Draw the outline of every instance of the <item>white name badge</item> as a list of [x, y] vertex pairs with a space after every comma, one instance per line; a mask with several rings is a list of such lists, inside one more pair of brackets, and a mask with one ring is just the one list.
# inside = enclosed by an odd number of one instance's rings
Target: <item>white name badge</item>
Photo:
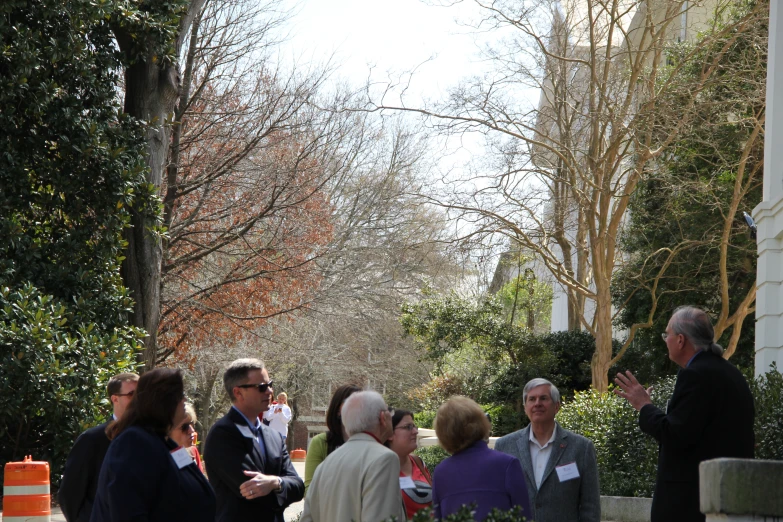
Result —
[[185, 448], [181, 446], [173, 450], [172, 450], [170, 454], [177, 465], [179, 469], [181, 469], [186, 466], [192, 464], [194, 461], [191, 455]]
[[414, 482], [411, 477], [400, 477], [399, 479], [400, 485], [400, 489], [404, 490], [405, 489], [415, 489], [416, 487]]
[[580, 477], [576, 462], [571, 463], [556, 467], [556, 471], [559, 479], [561, 483], [566, 481], [575, 479]]
[[244, 437], [254, 439], [255, 437], [252, 432], [248, 426], [239, 424], [235, 424], [241, 433]]

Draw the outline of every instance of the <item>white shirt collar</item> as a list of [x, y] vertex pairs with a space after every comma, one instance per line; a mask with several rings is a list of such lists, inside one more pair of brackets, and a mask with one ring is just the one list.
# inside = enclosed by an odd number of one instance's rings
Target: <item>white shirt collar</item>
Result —
[[536, 444], [541, 449], [545, 448], [551, 444], [556, 438], [557, 432], [557, 424], [555, 424], [552, 434], [549, 440], [542, 446], [535, 437], [532, 425], [530, 426], [529, 435], [529, 441]]

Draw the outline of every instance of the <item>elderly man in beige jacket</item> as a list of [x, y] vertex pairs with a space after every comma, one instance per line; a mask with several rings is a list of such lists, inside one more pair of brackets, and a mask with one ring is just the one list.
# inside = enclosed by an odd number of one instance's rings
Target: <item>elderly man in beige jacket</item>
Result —
[[317, 468], [307, 493], [304, 509], [300, 522], [335, 522], [340, 521], [379, 522], [394, 516], [400, 521], [407, 520], [400, 488], [400, 469], [398, 455], [382, 444], [393, 434], [392, 415], [381, 395], [373, 391], [356, 392], [346, 400], [341, 410], [342, 422], [350, 439], [336, 450]]

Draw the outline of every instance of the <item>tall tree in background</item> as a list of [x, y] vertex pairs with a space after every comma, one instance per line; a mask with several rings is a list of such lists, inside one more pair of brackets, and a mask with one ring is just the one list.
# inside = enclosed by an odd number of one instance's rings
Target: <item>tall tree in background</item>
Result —
[[[144, 149], [147, 163], [147, 182], [153, 190], [160, 191], [170, 143], [170, 121], [179, 95], [180, 73], [178, 58], [193, 21], [207, 0], [176, 0], [169, 2], [148, 1], [136, 2], [116, 2], [111, 18], [115, 39], [123, 56], [124, 68], [124, 112], [146, 124]], [[157, 332], [160, 319], [160, 302], [162, 249], [159, 216], [130, 210], [132, 227], [126, 233], [127, 248], [122, 268], [123, 280], [130, 291], [134, 304], [131, 320], [134, 325], [147, 331], [141, 358], [145, 368], [149, 369], [155, 366], [157, 357]]]
[[[449, 210], [451, 216], [471, 224], [473, 237], [500, 234], [508, 238], [513, 247], [532, 252], [564, 288], [582, 327], [596, 337], [596, 349], [591, 363], [594, 388], [604, 392], [608, 387], [608, 370], [621, 358], [639, 327], [651, 325], [653, 310], [641, 324], [633, 324], [623, 349], [613, 350], [612, 279], [623, 262], [619, 241], [631, 196], [657, 160], [663, 156], [689, 121], [701, 92], [717, 71], [728, 49], [764, 10], [760, 7], [699, 42], [672, 67], [666, 64], [668, 54], [680, 30], [694, 31], [679, 25], [702, 4], [671, 0], [643, 3], [633, 0], [520, 2], [503, 0], [479, 4], [485, 12], [481, 30], [506, 30], [505, 46], [488, 50], [488, 56], [498, 68], [496, 74], [466, 82], [439, 105], [414, 109], [377, 102], [375, 108], [420, 112], [437, 130], [449, 133], [483, 132], [496, 159], [492, 167], [448, 184], [442, 194], [425, 193], [421, 196]], [[539, 86], [542, 99], [536, 108], [519, 101], [521, 87]], [[675, 111], [664, 103], [675, 92], [683, 95], [674, 122], [656, 117], [662, 111]], [[681, 70], [699, 58], [700, 72], [683, 90]], [[711, 45], [721, 37], [724, 45]]]
[[138, 151], [144, 146], [144, 127], [122, 113], [116, 96], [122, 57], [117, 53], [109, 25], [114, 3], [12, 1], [0, 3], [0, 149], [0, 410], [0, 462], [19, 460], [26, 454], [50, 462], [55, 485], [75, 437], [96, 421], [105, 419], [109, 409], [102, 391], [111, 375], [132, 369], [143, 332], [129, 326], [127, 315], [133, 305], [120, 277], [124, 230], [130, 225], [130, 213], [155, 218], [155, 194], [146, 184], [144, 159]]
[[[628, 264], [616, 275], [615, 304], [622, 311], [621, 322], [628, 327], [643, 320], [653, 307], [658, 309], [653, 342], [678, 304], [690, 303], [705, 307], [715, 318], [715, 339], [724, 338], [725, 357], [731, 357], [737, 349], [744, 323], [755, 309], [756, 245], [742, 217], [742, 212], [753, 208], [761, 201], [768, 19], [764, 14], [769, 3], [763, 0], [737, 2], [729, 20], [711, 30], [716, 33], [747, 15], [749, 11], [757, 12], [752, 23], [736, 40], [726, 35], [716, 39], [680, 69], [681, 84], [684, 88], [698, 81], [702, 64], [708, 55], [730, 42], [715, 74], [705, 85], [680, 136], [632, 197], [629, 225], [623, 236], [623, 250], [629, 254]], [[680, 115], [674, 111], [690, 96], [683, 92], [672, 92], [669, 99], [660, 103], [672, 109], [659, 111], [662, 130], [672, 125], [666, 115]], [[678, 51], [680, 56], [687, 56], [692, 45], [683, 45]], [[634, 350], [643, 352], [650, 343], [645, 338]], [[677, 62], [682, 58], [672, 52], [671, 60]]]

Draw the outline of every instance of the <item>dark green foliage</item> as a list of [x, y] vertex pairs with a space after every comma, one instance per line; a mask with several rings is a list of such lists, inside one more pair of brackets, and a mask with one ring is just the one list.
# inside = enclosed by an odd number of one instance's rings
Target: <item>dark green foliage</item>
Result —
[[502, 436], [520, 429], [524, 427], [528, 424], [528, 420], [523, 412], [517, 412], [514, 408], [507, 404], [494, 404], [492, 405], [483, 405], [482, 408], [490, 417], [492, 429], [491, 436]]
[[6, 0], [0, 6], [0, 163], [0, 374], [0, 462], [22, 458], [25, 454], [51, 462], [53, 483], [57, 483], [67, 453], [78, 432], [100, 420], [109, 412], [104, 386], [109, 376], [132, 367], [132, 354], [142, 333], [127, 325], [127, 313], [132, 304], [120, 281], [119, 268], [123, 248], [122, 231], [128, 222], [127, 209], [132, 206], [140, 212], [155, 213], [157, 206], [150, 187], [144, 183], [143, 128], [120, 115], [117, 93], [120, 64], [109, 23], [116, 5], [112, 2], [57, 2]]
[[420, 429], [421, 428], [432, 429], [434, 420], [436, 414], [436, 410], [426, 410], [414, 414], [414, 421]]
[[[638, 413], [624, 400], [612, 393], [601, 394], [594, 390], [575, 394], [574, 400], [564, 403], [557, 417], [558, 422], [565, 428], [580, 434], [593, 441], [595, 445], [599, 474], [601, 494], [612, 496], [635, 496], [650, 497], [653, 491], [657, 466], [658, 444], [653, 438], [641, 432], [638, 426]], [[674, 388], [674, 380], [668, 377], [654, 385], [652, 396], [653, 402], [663, 409]]]
[[[590, 361], [595, 349], [595, 340], [590, 334], [582, 332], [559, 332], [542, 335], [531, 334], [526, 328], [508, 323], [500, 301], [492, 297], [476, 305], [454, 295], [429, 299], [413, 304], [406, 304], [403, 309], [402, 324], [407, 334], [413, 336], [426, 349], [426, 356], [440, 366], [453, 354], [468, 350], [481, 358], [482, 365], [474, 367], [472, 373], [464, 382], [464, 393], [481, 403], [508, 404], [518, 413], [523, 412], [522, 393], [524, 385], [531, 379], [545, 375], [557, 385], [566, 398], [575, 391], [587, 389], [591, 384]], [[520, 419], [503, 424], [502, 430], [512, 430], [524, 426], [525, 421]]]
[[[668, 374], [676, 370], [666, 359], [656, 357], [660, 346], [659, 336], [673, 311], [679, 305], [692, 304], [703, 308], [716, 317], [725, 303], [730, 316], [756, 284], [756, 244], [742, 219], [742, 211], [750, 211], [761, 201], [763, 154], [763, 133], [757, 133], [758, 118], [764, 114], [768, 21], [768, 2], [764, 0], [745, 0], [735, 3], [725, 22], [716, 23], [716, 33], [744, 18], [750, 19], [742, 31], [734, 29], [697, 47], [692, 43], [683, 43], [668, 51], [671, 67], [679, 67], [675, 80], [681, 87], [658, 100], [655, 127], [662, 129], [658, 139], [667, 140], [670, 126], [679, 124], [680, 112], [697, 95], [692, 116], [667, 151], [636, 189], [631, 200], [629, 218], [621, 243], [629, 261], [613, 280], [614, 303], [621, 311], [617, 324], [625, 328], [646, 322], [653, 304], [651, 290], [656, 276], [663, 274], [656, 288], [657, 306], [652, 327], [637, 334], [622, 363], [647, 378]], [[731, 360], [739, 367], [752, 367], [754, 324], [752, 313], [743, 323], [737, 351]], [[721, 294], [720, 251], [723, 231], [726, 224], [730, 227], [726, 256], [729, 301], [725, 302]], [[705, 69], [721, 52], [725, 52], [703, 90], [694, 93], [692, 86], [700, 82]], [[726, 347], [733, 330], [729, 327], [718, 341]], [[677, 251], [670, 260], [670, 251]]]
[[406, 334], [414, 336], [425, 349], [427, 358], [441, 364], [446, 356], [462, 349], [468, 349], [480, 353], [487, 362], [498, 363], [508, 359], [515, 363], [534, 360], [541, 354], [530, 351], [532, 335], [526, 328], [511, 324], [505, 316], [503, 305], [500, 299], [493, 297], [488, 298], [477, 304], [452, 294], [447, 296], [428, 299], [415, 303], [407, 303], [403, 305], [401, 321]]
[[418, 448], [415, 452], [416, 455], [420, 456], [431, 473], [432, 473], [439, 463], [450, 455], [442, 448], [438, 445], [433, 446], [430, 446]]
[[755, 419], [756, 459], [783, 460], [783, 376], [774, 365], [769, 372], [752, 382], [752, 389], [755, 401], [756, 415]]

